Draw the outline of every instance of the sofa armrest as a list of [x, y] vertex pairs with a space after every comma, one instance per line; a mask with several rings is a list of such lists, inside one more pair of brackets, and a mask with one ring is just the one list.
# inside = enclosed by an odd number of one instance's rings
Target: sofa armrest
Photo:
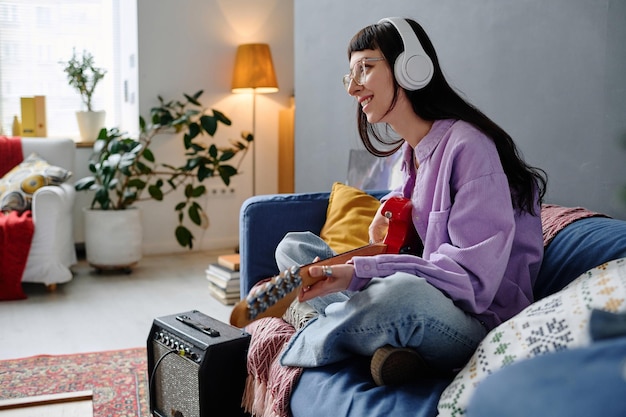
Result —
[[45, 186], [39, 189], [33, 194], [32, 207], [32, 213], [35, 229], [24, 273], [22, 278], [22, 282], [41, 282], [47, 285], [66, 282], [72, 279], [72, 273], [69, 267], [76, 263], [77, 259], [74, 245], [73, 232], [73, 205], [76, 193], [72, 184], [64, 183], [58, 186]]
[[287, 232], [294, 231], [309, 231], [319, 234], [326, 218], [326, 212], [330, 193], [326, 192], [318, 193], [278, 194], [255, 196], [248, 199], [243, 203], [240, 213], [239, 229], [240, 237], [240, 287], [242, 297], [246, 295], [255, 283], [263, 279], [276, 275], [280, 272], [275, 261], [275, 249]]
[[53, 219], [61, 214], [72, 213], [76, 192], [72, 183], [64, 183], [59, 185], [50, 185], [42, 187], [35, 191], [32, 198], [31, 208], [34, 222], [36, 223], [43, 218]]

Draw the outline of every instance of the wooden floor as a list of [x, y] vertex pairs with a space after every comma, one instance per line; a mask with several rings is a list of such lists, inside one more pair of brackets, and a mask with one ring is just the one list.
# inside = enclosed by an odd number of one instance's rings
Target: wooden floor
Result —
[[108, 272], [99, 274], [83, 260], [73, 267], [74, 277], [72, 281], [58, 285], [56, 291], [51, 293], [42, 284], [24, 284], [25, 291], [28, 296], [26, 300], [0, 302], [0, 359], [24, 357], [40, 354], [63, 354], [120, 349], [145, 346], [154, 318], [195, 309], [227, 323], [233, 306], [226, 306], [210, 296], [204, 271], [210, 262], [214, 262], [219, 252], [186, 252], [181, 254], [144, 257], [130, 274]]

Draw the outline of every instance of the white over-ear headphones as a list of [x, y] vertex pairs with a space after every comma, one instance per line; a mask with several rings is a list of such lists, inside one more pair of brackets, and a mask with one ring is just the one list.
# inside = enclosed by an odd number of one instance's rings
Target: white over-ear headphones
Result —
[[434, 68], [432, 61], [423, 48], [413, 29], [405, 19], [396, 17], [381, 19], [378, 23], [388, 22], [392, 24], [399, 33], [404, 45], [404, 51], [397, 57], [394, 67], [394, 74], [399, 85], [404, 88], [411, 91], [417, 90], [425, 87], [429, 83], [433, 76]]

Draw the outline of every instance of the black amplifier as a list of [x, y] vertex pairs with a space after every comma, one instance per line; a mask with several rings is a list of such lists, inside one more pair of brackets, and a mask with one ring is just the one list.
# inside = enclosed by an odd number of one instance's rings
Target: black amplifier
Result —
[[251, 337], [248, 333], [212, 318], [196, 310], [158, 318], [154, 320], [147, 342], [150, 409], [152, 415], [160, 417], [180, 417], [245, 416], [241, 404], [247, 373], [246, 362], [247, 352]]

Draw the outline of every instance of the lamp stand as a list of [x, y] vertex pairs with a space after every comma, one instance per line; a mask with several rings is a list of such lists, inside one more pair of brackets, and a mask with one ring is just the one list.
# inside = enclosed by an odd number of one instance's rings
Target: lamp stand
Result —
[[256, 88], [253, 88], [252, 91], [253, 109], [252, 116], [252, 134], [253, 136], [252, 149], [252, 196], [256, 196], [256, 149], [257, 145], [256, 128]]

